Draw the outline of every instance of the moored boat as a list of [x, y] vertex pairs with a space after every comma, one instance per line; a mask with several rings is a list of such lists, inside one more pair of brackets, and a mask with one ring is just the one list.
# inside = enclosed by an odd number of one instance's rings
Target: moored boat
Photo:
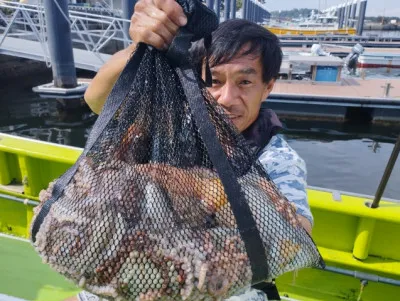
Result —
[[357, 67], [362, 68], [380, 68], [384, 67], [391, 68], [400, 68], [400, 54], [386, 53], [371, 53], [367, 52], [362, 54], [358, 57]]
[[[313, 187], [309, 187], [308, 195], [315, 221], [315, 225], [312, 235], [327, 265], [326, 270], [314, 269], [306, 269], [283, 275], [277, 279], [277, 284], [282, 300], [396, 300], [400, 293], [400, 216], [400, 201], [385, 199], [375, 210], [366, 204], [373, 201], [373, 197]], [[80, 289], [67, 281], [47, 266], [41, 263], [39, 257], [28, 242], [30, 224], [32, 217], [32, 210], [38, 203], [38, 195], [41, 189], [46, 188], [50, 182], [66, 171], [78, 158], [83, 149], [43, 142], [0, 133], [0, 233], [0, 300], [14, 300], [10, 297], [37, 301], [62, 300], [77, 293]]]
[[323, 35], [355, 35], [357, 31], [353, 28], [342, 28], [338, 29], [332, 28], [312, 28], [294, 27], [296, 26], [290, 27], [264, 26], [273, 33], [279, 36], [282, 35], [302, 35], [306, 36]]
[[352, 27], [343, 27], [339, 26], [338, 18], [335, 14], [335, 10], [328, 10], [323, 13], [316, 13], [312, 10], [310, 17], [299, 21], [301, 22], [291, 22], [286, 24], [276, 23], [272, 23], [265, 26], [270, 31], [277, 35], [344, 35], [356, 35], [356, 29]]

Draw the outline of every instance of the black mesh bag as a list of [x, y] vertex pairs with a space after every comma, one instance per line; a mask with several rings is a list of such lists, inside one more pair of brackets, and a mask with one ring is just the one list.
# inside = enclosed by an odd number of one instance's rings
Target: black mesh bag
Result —
[[206, 45], [210, 40], [210, 34], [218, 25], [216, 15], [198, 0], [178, 0], [188, 17], [188, 23], [179, 33], [168, 52], [162, 52], [140, 43], [115, 85], [89, 136], [85, 149], [76, 164], [40, 194], [41, 204], [36, 208], [31, 228], [31, 238], [35, 248], [46, 263], [84, 289], [104, 298], [116, 300], [220, 300], [240, 292], [253, 284], [270, 280], [286, 272], [306, 267], [322, 267], [323, 261], [312, 239], [302, 227], [296, 216], [295, 210], [276, 188], [242, 136], [237, 131], [223, 110], [207, 92], [205, 84], [191, 66], [188, 51], [191, 42], [204, 38]]

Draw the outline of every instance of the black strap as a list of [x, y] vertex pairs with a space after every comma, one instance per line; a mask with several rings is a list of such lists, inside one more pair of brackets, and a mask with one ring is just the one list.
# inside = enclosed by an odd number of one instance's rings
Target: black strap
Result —
[[[192, 41], [196, 39], [193, 28], [187, 27], [181, 28], [172, 43], [166, 55], [171, 65], [175, 67], [178, 74], [186, 96], [192, 111], [194, 119], [196, 123], [211, 160], [218, 173], [227, 195], [249, 258], [253, 276], [252, 283], [257, 283], [261, 282], [267, 278], [269, 269], [267, 264], [266, 249], [262, 242], [255, 220], [242, 192], [235, 174], [217, 137], [216, 131], [209, 116], [199, 84], [199, 77], [195, 75], [194, 71], [190, 61], [189, 49]], [[211, 32], [204, 32], [203, 36], [206, 50], [206, 85], [211, 85], [211, 74], [208, 62], [209, 56], [208, 49], [211, 44]], [[201, 5], [199, 9], [205, 9]]]
[[194, 119], [212, 162], [218, 173], [227, 195], [249, 258], [253, 275], [252, 283], [258, 283], [266, 279], [268, 274], [268, 268], [265, 248], [263, 244], [253, 216], [248, 204], [245, 199], [235, 174], [217, 137], [216, 130], [209, 116], [198, 81], [192, 68], [175, 68], [179, 76], [187, 99], [191, 108]]
[[210, 35], [208, 35], [208, 36], [204, 38], [204, 45], [206, 52], [205, 72], [205, 84], [207, 87], [211, 87], [212, 85], [212, 77], [210, 65], [210, 49], [212, 40], [212, 36]]
[[281, 300], [278, 290], [274, 281], [272, 282], [261, 282], [256, 284], [251, 287], [253, 288], [262, 291], [266, 294], [268, 300]]
[[61, 195], [65, 187], [70, 181], [75, 173], [82, 158], [86, 157], [87, 153], [92, 147], [99, 137], [122, 103], [125, 99], [130, 90], [145, 51], [148, 46], [140, 43], [139, 44], [132, 58], [128, 62], [112, 90], [103, 108], [102, 112], [97, 119], [92, 129], [84, 150], [76, 163], [59, 178], [55, 184], [53, 189], [52, 196], [43, 206], [33, 223], [31, 233], [32, 242], [35, 243], [37, 234], [44, 219], [48, 214], [53, 203], [57, 201]]

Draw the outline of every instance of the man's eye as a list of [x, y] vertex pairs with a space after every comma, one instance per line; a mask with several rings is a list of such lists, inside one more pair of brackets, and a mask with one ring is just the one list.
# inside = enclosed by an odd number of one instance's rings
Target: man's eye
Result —
[[247, 85], [251, 84], [251, 82], [247, 80], [243, 80], [239, 83], [242, 85]]
[[219, 85], [220, 83], [220, 81], [216, 79], [212, 79], [212, 84], [215, 85]]

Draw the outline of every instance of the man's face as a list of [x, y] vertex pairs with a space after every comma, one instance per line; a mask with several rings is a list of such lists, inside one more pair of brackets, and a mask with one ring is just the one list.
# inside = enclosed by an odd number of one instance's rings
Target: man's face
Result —
[[275, 82], [273, 79], [268, 83], [264, 83], [262, 79], [262, 64], [259, 56], [250, 55], [240, 56], [233, 59], [228, 63], [215, 66], [211, 69], [213, 85], [207, 89], [216, 100], [223, 108], [240, 132], [245, 130], [257, 119], [262, 101], [267, 98], [273, 87]]

